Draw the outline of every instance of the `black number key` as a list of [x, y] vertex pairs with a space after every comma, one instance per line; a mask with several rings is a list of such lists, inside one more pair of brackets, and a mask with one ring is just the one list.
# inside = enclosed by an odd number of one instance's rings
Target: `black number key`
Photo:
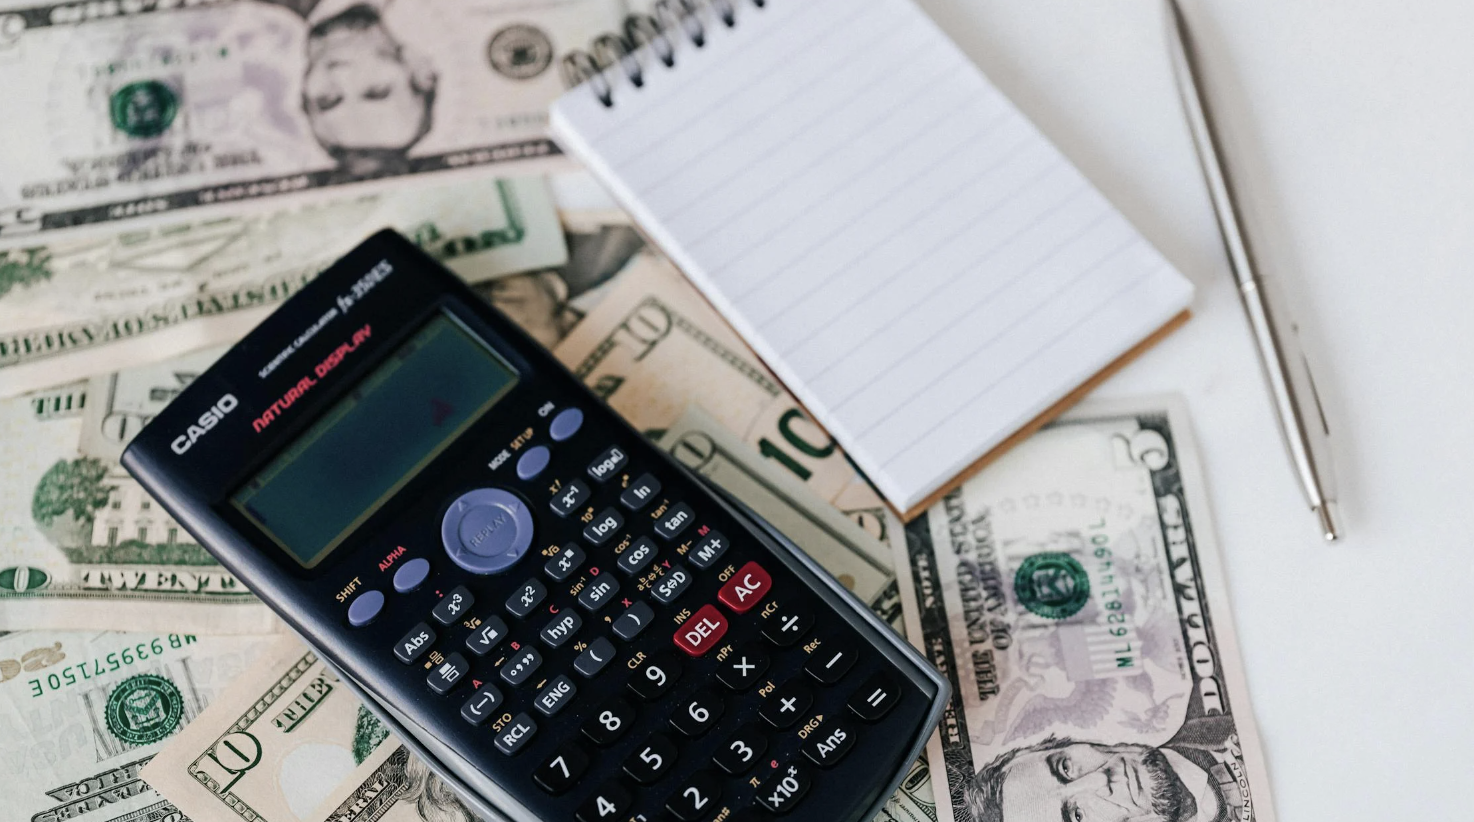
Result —
[[720, 797], [720, 784], [715, 775], [708, 771], [699, 771], [683, 782], [681, 786], [666, 802], [666, 808], [670, 813], [683, 822], [695, 822], [710, 815], [715, 808], [715, 804]]
[[617, 782], [610, 780], [601, 784], [596, 790], [576, 811], [577, 822], [609, 822], [621, 818], [633, 801], [630, 793]]
[[469, 723], [478, 726], [485, 722], [503, 702], [503, 696], [497, 688], [490, 684], [486, 684], [476, 691], [463, 705], [461, 709], [461, 716]]
[[533, 778], [536, 784], [545, 791], [555, 796], [565, 793], [572, 787], [588, 768], [590, 761], [588, 756], [580, 745], [570, 741], [559, 745], [554, 751], [552, 756], [534, 771]]
[[651, 474], [647, 473], [639, 477], [620, 494], [620, 503], [632, 511], [639, 510], [652, 501], [661, 489], [661, 485]]
[[798, 762], [790, 762], [782, 766], [758, 787], [757, 798], [759, 803], [768, 810], [776, 814], [788, 813], [802, 798], [810, 788], [812, 781], [807, 769]]
[[694, 521], [694, 513], [688, 504], [680, 502], [665, 511], [663, 515], [654, 522], [654, 530], [658, 535], [667, 540], [673, 540]]
[[889, 712], [899, 700], [900, 691], [884, 673], [877, 673], [871, 677], [853, 694], [848, 703], [849, 709], [865, 722], [876, 722]]
[[395, 644], [394, 653], [399, 660], [406, 664], [412, 664], [429, 649], [436, 639], [436, 633], [425, 623], [421, 622]]
[[633, 675], [629, 681], [629, 689], [646, 701], [654, 701], [668, 692], [681, 675], [681, 668], [678, 660], [670, 653], [663, 653], [647, 661], [644, 666]]
[[441, 664], [433, 669], [427, 678], [427, 684], [437, 694], [444, 695], [450, 692], [461, 680], [469, 670], [469, 663], [460, 653], [450, 653]]
[[690, 562], [698, 568], [703, 570], [712, 566], [725, 552], [731, 543], [719, 530], [709, 530], [696, 544], [690, 551], [688, 555]]
[[802, 747], [803, 754], [812, 762], [822, 768], [830, 768], [839, 762], [855, 744], [855, 731], [844, 719], [836, 719], [825, 723], [816, 733], [811, 733]]
[[458, 586], [442, 598], [432, 611], [432, 615], [436, 621], [443, 625], [450, 625], [463, 616], [474, 603], [474, 596], [463, 586]]
[[677, 707], [670, 717], [671, 724], [683, 734], [689, 737], [699, 737], [720, 719], [724, 711], [724, 704], [719, 696], [707, 689], [701, 689], [696, 692], [685, 702]]
[[598, 637], [574, 660], [574, 667], [584, 678], [591, 678], [599, 673], [613, 658], [616, 652], [614, 646], [607, 638]]
[[604, 509], [583, 529], [583, 537], [595, 545], [602, 545], [610, 539], [624, 524], [623, 517], [613, 507]]
[[653, 561], [658, 550], [654, 542], [648, 537], [641, 537], [621, 554], [617, 564], [621, 570], [632, 576], [641, 572]]
[[577, 545], [571, 542], [562, 546], [557, 554], [550, 558], [544, 565], [544, 572], [555, 581], [565, 581], [581, 566], [586, 559], [586, 553]]
[[553, 496], [550, 505], [555, 514], [561, 517], [567, 517], [586, 502], [591, 494], [589, 487], [580, 480], [574, 479]]
[[858, 657], [853, 644], [841, 641], [837, 642], [822, 641], [812, 654], [805, 666], [805, 672], [822, 684], [829, 685], [836, 684], [851, 668]]
[[590, 612], [595, 612], [613, 600], [619, 589], [619, 582], [606, 572], [588, 583], [579, 594], [577, 598], [580, 605]]
[[615, 476], [628, 462], [628, 456], [619, 446], [611, 446], [596, 458], [587, 468], [588, 476], [599, 482], [605, 482]]
[[743, 691], [755, 684], [766, 672], [771, 660], [757, 643], [748, 643], [722, 660], [716, 672], [717, 677], [725, 686], [735, 691]]
[[583, 726], [582, 731], [588, 738], [601, 747], [609, 746], [625, 734], [633, 723], [636, 712], [634, 706], [621, 697], [616, 697], [603, 703]]
[[507, 627], [503, 620], [498, 617], [491, 616], [470, 633], [465, 642], [467, 648], [478, 656], [484, 656], [496, 647], [507, 635]]
[[715, 764], [728, 774], [736, 776], [745, 772], [758, 762], [768, 747], [768, 739], [757, 725], [749, 723], [738, 729], [718, 750], [714, 757]]
[[525, 646], [500, 667], [500, 676], [510, 685], [517, 686], [529, 679], [540, 666], [542, 662], [541, 656], [535, 648]]
[[624, 762], [623, 771], [640, 784], [647, 785], [653, 784], [665, 775], [676, 762], [677, 752], [675, 745], [665, 736], [657, 733], [653, 735]]
[[791, 681], [776, 690], [760, 708], [759, 712], [762, 717], [775, 727], [781, 729], [792, 726], [809, 709], [813, 702], [813, 693], [808, 687], [797, 681]]
[[815, 621], [811, 614], [788, 610], [783, 610], [769, 618], [763, 629], [763, 635], [776, 646], [785, 648], [793, 645], [806, 634]]
[[508, 611], [519, 618], [524, 618], [543, 601], [547, 593], [545, 586], [538, 579], [529, 579], [516, 589], [506, 601], [505, 606]]
[[645, 629], [654, 619], [653, 609], [645, 601], [637, 601], [614, 621], [612, 628], [615, 634], [626, 641], [633, 639]]

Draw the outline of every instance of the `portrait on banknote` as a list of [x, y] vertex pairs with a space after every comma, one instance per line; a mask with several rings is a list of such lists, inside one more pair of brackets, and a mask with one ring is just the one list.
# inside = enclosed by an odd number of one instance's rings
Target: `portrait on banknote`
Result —
[[1150, 403], [1095, 405], [1049, 426], [953, 492], [907, 527], [907, 562], [900, 572], [910, 634], [953, 685], [951, 703], [929, 751], [939, 803], [956, 822], [1223, 822], [1273, 819], [1264, 767], [1245, 688], [1188, 423], [1179, 403], [1166, 397]]
[[554, 68], [557, 56], [618, 25], [624, 7], [620, 0], [221, 0], [211, 2], [90, 4], [0, 0], [0, 81], [7, 90], [7, 116], [0, 124], [0, 142], [8, 147], [0, 162], [0, 245], [76, 228], [160, 222], [181, 211], [249, 202], [280, 206], [342, 193], [347, 184], [419, 178], [427, 175], [556, 160], [559, 152], [546, 135], [547, 105], [564, 87]]
[[550, 349], [561, 341], [597, 302], [600, 295], [645, 247], [644, 240], [621, 213], [576, 212], [564, 214], [564, 234], [568, 247], [568, 262], [562, 266], [504, 277], [483, 283], [476, 288], [487, 299], [541, 344]]

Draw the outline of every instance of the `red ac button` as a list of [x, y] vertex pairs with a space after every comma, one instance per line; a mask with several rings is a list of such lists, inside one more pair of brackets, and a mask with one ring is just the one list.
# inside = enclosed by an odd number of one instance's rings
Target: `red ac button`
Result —
[[699, 657], [720, 642], [728, 628], [727, 619], [713, 606], [709, 604], [704, 606], [683, 623], [674, 636], [674, 643], [691, 657]]
[[740, 614], [748, 611], [768, 593], [772, 583], [770, 575], [756, 562], [747, 562], [723, 587], [719, 593], [719, 600], [733, 611]]

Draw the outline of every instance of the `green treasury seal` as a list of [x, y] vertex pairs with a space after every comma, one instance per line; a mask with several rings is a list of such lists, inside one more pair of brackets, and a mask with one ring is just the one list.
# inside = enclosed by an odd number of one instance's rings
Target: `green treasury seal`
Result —
[[169, 679], [153, 674], [142, 674], [127, 678], [109, 693], [105, 709], [105, 717], [108, 728], [119, 740], [136, 745], [147, 745], [163, 739], [179, 727], [183, 711], [183, 700], [180, 691]]
[[138, 138], [149, 138], [158, 136], [168, 129], [178, 112], [179, 106], [178, 96], [170, 87], [159, 81], [150, 80], [130, 83], [114, 92], [109, 103], [111, 119], [115, 127], [131, 137]]
[[1066, 553], [1048, 552], [1032, 555], [1025, 559], [1014, 577], [1015, 592], [1021, 604], [1035, 614], [1050, 619], [1065, 619], [1079, 612], [1089, 600], [1090, 587], [1086, 571], [1078, 560]]

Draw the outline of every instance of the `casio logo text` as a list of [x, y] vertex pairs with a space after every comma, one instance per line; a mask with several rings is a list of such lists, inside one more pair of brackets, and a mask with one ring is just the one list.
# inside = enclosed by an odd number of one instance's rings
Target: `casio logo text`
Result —
[[183, 455], [202, 437], [219, 423], [223, 417], [238, 407], [238, 400], [231, 394], [226, 393], [216, 403], [199, 416], [195, 424], [189, 425], [186, 432], [175, 438], [171, 443], [171, 448], [176, 454]]

